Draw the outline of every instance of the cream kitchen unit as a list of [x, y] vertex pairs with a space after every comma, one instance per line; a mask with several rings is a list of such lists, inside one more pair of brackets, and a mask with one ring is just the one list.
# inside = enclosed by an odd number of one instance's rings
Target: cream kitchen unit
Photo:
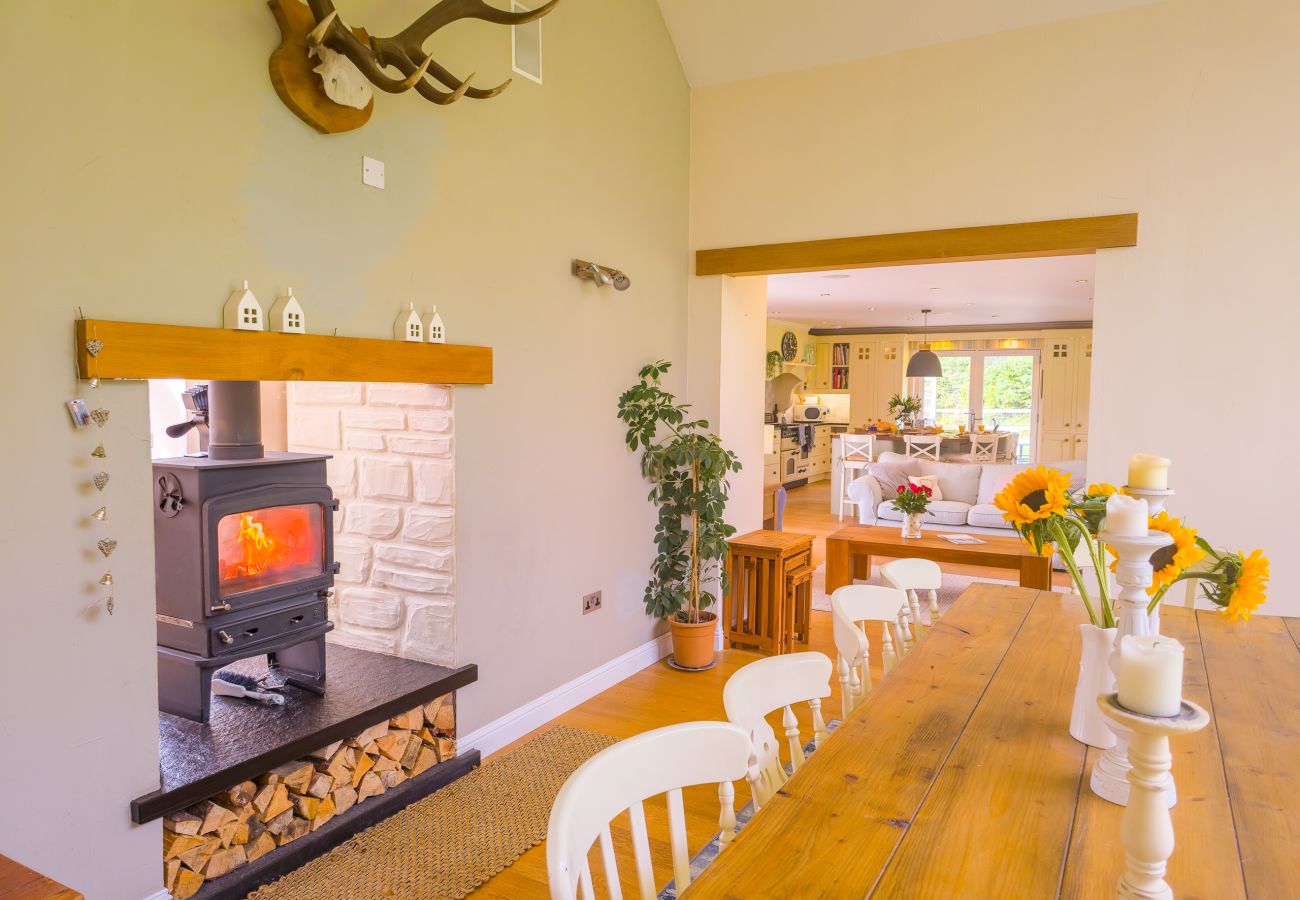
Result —
[[846, 430], [847, 426], [839, 423], [810, 423], [805, 426], [812, 430], [812, 441], [809, 447], [803, 448], [799, 439], [799, 425], [779, 425], [778, 450], [774, 461], [772, 455], [765, 455], [765, 479], [771, 477], [772, 463], [775, 462], [780, 483], [784, 485], [810, 483], [829, 479], [832, 473], [831, 458], [831, 435]]
[[903, 389], [906, 335], [862, 335], [839, 338], [815, 337], [816, 361], [808, 388], [809, 393], [847, 393], [850, 397], [850, 422], [860, 424], [889, 417], [888, 404], [890, 398]]
[[1088, 450], [1088, 430], [1093, 337], [1091, 331], [1071, 330], [1044, 332], [1042, 350], [1042, 387], [1041, 410], [1039, 419], [1041, 432], [1038, 459], [1047, 462], [1086, 459]]

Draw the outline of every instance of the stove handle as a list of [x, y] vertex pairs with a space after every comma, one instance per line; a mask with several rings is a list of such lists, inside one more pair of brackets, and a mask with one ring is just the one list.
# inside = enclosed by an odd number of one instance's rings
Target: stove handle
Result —
[[229, 612], [232, 608], [231, 604], [227, 602], [221, 602], [210, 607], [210, 613], [214, 614], [222, 612]]
[[234, 639], [230, 634], [223, 630], [218, 630], [217, 634], [221, 642], [226, 645], [234, 643]]

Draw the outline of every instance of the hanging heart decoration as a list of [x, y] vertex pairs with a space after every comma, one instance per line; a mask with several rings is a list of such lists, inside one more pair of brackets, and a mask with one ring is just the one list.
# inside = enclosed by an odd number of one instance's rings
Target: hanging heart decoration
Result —
[[92, 479], [93, 483], [97, 490], [103, 491], [109, 480], [109, 475], [105, 472], [97, 472]]
[[114, 584], [111, 572], [106, 572], [99, 580], [99, 585], [110, 586]]
[[104, 557], [109, 557], [114, 551], [117, 545], [117, 541], [112, 539], [102, 539], [97, 542], [97, 547]]
[[109, 418], [109, 410], [102, 408], [97, 408], [91, 411], [90, 415], [93, 421], [101, 428], [106, 424]]
[[101, 340], [93, 339], [85, 342], [85, 348], [91, 357], [96, 357], [103, 347], [103, 343]]
[[105, 449], [102, 443], [99, 443], [91, 452], [91, 456], [97, 458], [106, 458], [107, 454]]

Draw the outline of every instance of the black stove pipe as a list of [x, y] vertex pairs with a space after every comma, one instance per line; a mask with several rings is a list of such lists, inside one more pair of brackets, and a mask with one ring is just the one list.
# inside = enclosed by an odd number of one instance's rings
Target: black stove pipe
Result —
[[259, 459], [265, 455], [261, 437], [260, 384], [255, 381], [230, 381], [212, 380], [208, 387], [209, 427], [208, 458], [221, 460]]

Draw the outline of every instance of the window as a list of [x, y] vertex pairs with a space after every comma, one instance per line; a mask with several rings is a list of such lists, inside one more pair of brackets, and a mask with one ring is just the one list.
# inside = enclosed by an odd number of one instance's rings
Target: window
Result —
[[252, 307], [244, 307], [242, 313], [242, 320], [244, 324], [257, 324], [259, 319], [258, 314], [256, 309]]
[[287, 316], [289, 326], [295, 328], [301, 327], [301, 317], [299, 313], [295, 312], [289, 312]]
[[420, 335], [420, 325], [417, 323], [410, 323], [408, 326], [408, 330], [409, 336], [418, 338]]

